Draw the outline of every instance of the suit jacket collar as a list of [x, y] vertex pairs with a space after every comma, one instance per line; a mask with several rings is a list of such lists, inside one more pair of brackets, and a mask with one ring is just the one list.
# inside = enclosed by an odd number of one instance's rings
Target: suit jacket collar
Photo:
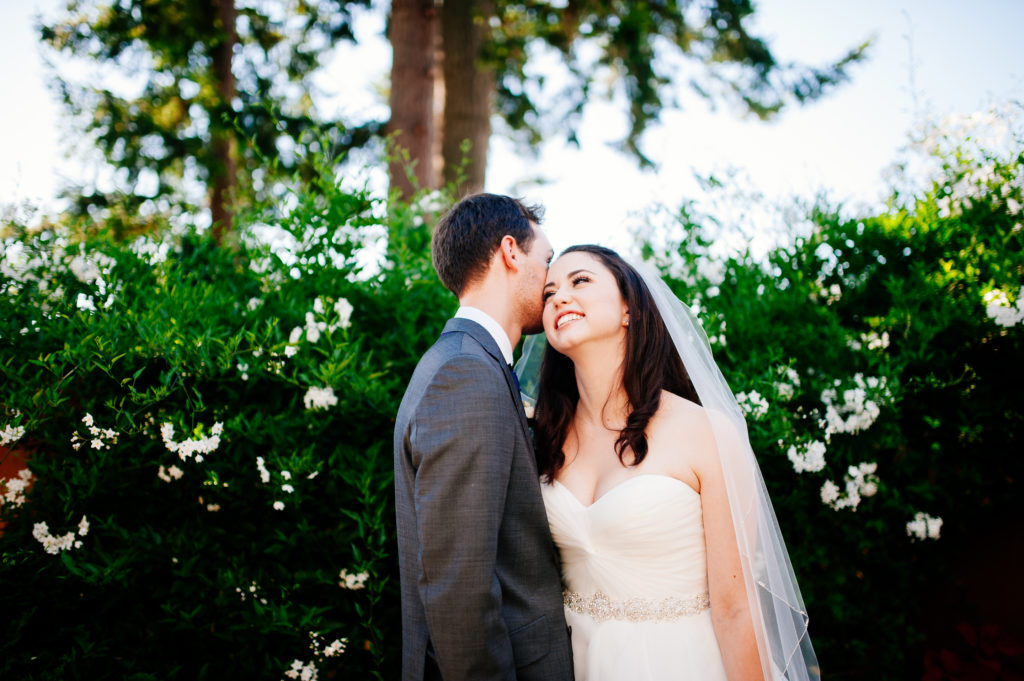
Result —
[[515, 386], [515, 382], [512, 376], [512, 370], [506, 362], [500, 349], [491, 334], [482, 326], [476, 322], [465, 318], [453, 318], [448, 321], [441, 335], [452, 333], [465, 333], [478, 342], [489, 355], [496, 361], [503, 372], [522, 427], [529, 443], [533, 442], [531, 433], [520, 394]]

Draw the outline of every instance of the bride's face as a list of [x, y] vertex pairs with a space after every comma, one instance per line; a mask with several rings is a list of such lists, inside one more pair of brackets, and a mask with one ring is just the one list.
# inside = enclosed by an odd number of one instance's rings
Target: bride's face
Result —
[[593, 255], [583, 252], [572, 252], [564, 255], [551, 265], [543, 294], [544, 301], [543, 320], [544, 329], [548, 342], [562, 354], [571, 355], [572, 350], [586, 343], [601, 340], [623, 340], [628, 322], [628, 311], [613, 274]]

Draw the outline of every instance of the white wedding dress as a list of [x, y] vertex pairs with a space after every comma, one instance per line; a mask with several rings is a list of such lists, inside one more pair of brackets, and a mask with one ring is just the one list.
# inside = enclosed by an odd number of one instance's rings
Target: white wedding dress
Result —
[[562, 483], [541, 484], [552, 535], [561, 555], [563, 581], [566, 592], [566, 620], [570, 626], [576, 681], [725, 681], [726, 677], [708, 606], [706, 557], [700, 495], [684, 482], [663, 475], [639, 474], [622, 482], [585, 507]]

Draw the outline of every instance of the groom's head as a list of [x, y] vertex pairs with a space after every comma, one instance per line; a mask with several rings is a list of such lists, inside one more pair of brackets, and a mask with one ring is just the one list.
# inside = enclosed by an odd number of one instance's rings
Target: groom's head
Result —
[[462, 296], [466, 288], [486, 275], [505, 236], [510, 236], [524, 253], [530, 253], [536, 235], [535, 227], [542, 220], [543, 208], [529, 205], [508, 196], [480, 193], [463, 198], [440, 220], [433, 234], [432, 249], [433, 264], [443, 284], [458, 297]]

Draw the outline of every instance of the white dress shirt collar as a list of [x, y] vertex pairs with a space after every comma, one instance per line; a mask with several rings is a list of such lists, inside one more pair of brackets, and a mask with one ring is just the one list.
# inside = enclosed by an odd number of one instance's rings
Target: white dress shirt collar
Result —
[[486, 313], [477, 308], [466, 306], [460, 306], [454, 316], [456, 318], [462, 318], [471, 320], [483, 326], [494, 339], [502, 353], [506, 363], [512, 364], [513, 354], [513, 349], [509, 338], [504, 330], [499, 323]]

